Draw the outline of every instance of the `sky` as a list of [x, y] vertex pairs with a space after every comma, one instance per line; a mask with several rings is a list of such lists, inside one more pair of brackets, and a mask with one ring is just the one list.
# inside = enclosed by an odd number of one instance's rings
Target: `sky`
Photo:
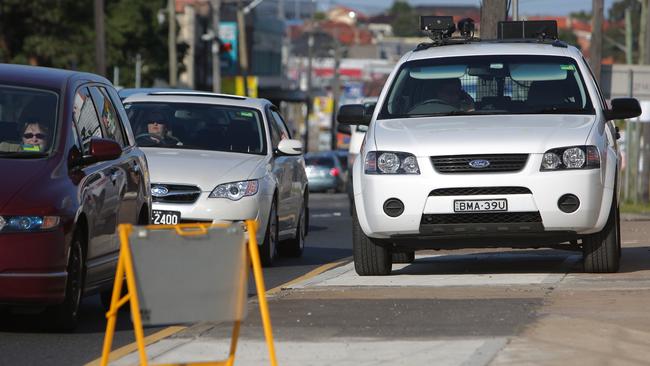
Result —
[[[572, 12], [583, 10], [590, 11], [592, 4], [592, 0], [519, 0], [519, 13], [521, 16], [526, 15], [567, 15]], [[369, 14], [377, 13], [386, 8], [392, 6], [393, 0], [331, 0], [332, 5], [337, 4], [359, 9]], [[480, 5], [480, 0], [407, 0], [412, 5]], [[606, 18], [607, 16], [609, 7], [616, 1], [614, 0], [604, 0], [604, 12]]]

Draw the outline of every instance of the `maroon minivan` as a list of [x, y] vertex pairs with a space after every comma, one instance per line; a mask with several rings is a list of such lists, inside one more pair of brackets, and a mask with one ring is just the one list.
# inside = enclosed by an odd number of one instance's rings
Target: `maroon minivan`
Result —
[[136, 146], [127, 116], [116, 91], [107, 79], [93, 74], [38, 67], [0, 64], [0, 305], [19, 306], [44, 306], [56, 328], [67, 330], [75, 328], [81, 296], [99, 293], [105, 298], [110, 293], [119, 251], [119, 240], [116, 230], [118, 223], [148, 224], [151, 214], [151, 199], [147, 163], [143, 152]]

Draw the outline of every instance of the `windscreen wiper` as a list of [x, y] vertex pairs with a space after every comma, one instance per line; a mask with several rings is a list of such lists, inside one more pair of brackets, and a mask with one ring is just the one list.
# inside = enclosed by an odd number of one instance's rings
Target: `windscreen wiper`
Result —
[[552, 114], [563, 113], [572, 114], [583, 113], [587, 113], [590, 111], [584, 108], [566, 107], [561, 107], [553, 106], [551, 107], [547, 107], [533, 112], [532, 114]]

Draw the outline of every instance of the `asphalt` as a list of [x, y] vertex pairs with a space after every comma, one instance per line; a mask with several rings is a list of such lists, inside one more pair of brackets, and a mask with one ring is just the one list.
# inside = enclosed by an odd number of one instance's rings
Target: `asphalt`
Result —
[[[345, 262], [318, 275], [289, 284], [269, 297], [274, 339], [280, 365], [511, 365], [530, 364], [553, 365], [645, 365], [650, 358], [650, 243], [650, 227], [646, 221], [623, 221], [623, 254], [621, 271], [614, 274], [582, 274], [581, 255], [577, 252], [545, 250], [480, 250], [419, 252], [415, 262], [407, 265], [394, 265], [393, 276], [360, 277], [355, 274], [352, 263]], [[230, 325], [203, 323], [146, 347], [151, 363], [207, 361], [225, 357], [229, 345]], [[248, 317], [243, 325], [235, 363], [239, 365], [258, 365], [270, 362], [258, 311], [258, 303], [254, 297], [248, 304]], [[111, 363], [115, 365], [137, 364], [137, 355], [131, 354]]]

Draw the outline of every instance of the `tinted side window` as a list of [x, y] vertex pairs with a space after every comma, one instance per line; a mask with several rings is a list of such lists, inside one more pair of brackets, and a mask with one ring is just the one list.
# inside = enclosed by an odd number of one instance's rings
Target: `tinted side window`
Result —
[[271, 139], [273, 147], [274, 149], [278, 145], [281, 139], [281, 134], [274, 117], [270, 111], [267, 113], [267, 117], [270, 131], [271, 131]]
[[107, 138], [115, 141], [123, 147], [125, 146], [124, 134], [122, 130], [114, 107], [104, 88], [100, 87], [92, 87], [90, 88], [95, 105], [99, 113], [102, 126]]
[[109, 86], [106, 90], [117, 113], [118, 118], [121, 122], [120, 126], [124, 132], [125, 139], [125, 143], [130, 146], [134, 146], [133, 134], [127, 113], [121, 100], [116, 90]]
[[92, 137], [102, 137], [102, 134], [98, 117], [87, 87], [84, 87], [79, 89], [75, 95], [75, 98], [73, 108], [73, 121], [76, 127], [82, 143], [83, 153], [85, 154], [89, 154], [89, 144]]
[[291, 138], [291, 137], [282, 117], [280, 115], [276, 110], [272, 109], [271, 112], [277, 126], [278, 130], [280, 133], [280, 139], [287, 139]]

